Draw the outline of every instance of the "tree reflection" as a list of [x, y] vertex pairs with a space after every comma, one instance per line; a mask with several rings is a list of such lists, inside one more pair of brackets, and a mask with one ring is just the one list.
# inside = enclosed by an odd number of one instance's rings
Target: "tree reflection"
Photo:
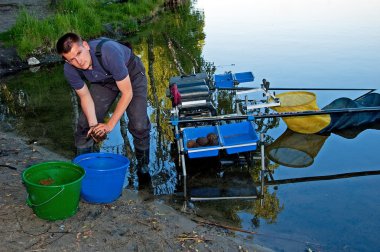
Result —
[[[225, 192], [222, 188], [229, 188], [229, 192], [242, 193], [247, 193], [249, 188], [255, 187], [257, 190], [258, 199], [250, 200], [226, 200], [199, 202], [195, 203], [197, 214], [205, 218], [210, 219], [219, 223], [240, 227], [242, 219], [239, 214], [243, 212], [251, 215], [251, 221], [254, 228], [258, 228], [262, 220], [269, 224], [276, 222], [278, 214], [284, 209], [284, 205], [279, 200], [273, 186], [264, 185], [263, 189], [260, 185], [261, 180], [260, 176], [261, 166], [261, 162], [255, 162], [250, 166], [244, 166], [234, 165], [230, 167], [217, 167], [217, 162], [212, 164], [209, 160], [206, 165], [201, 166], [202, 161], [196, 161], [196, 167], [194, 163], [191, 172], [192, 172], [189, 187], [194, 188], [204, 188], [200, 191], [194, 192], [207, 194], [207, 190], [218, 188], [217, 192], [221, 193]], [[196, 178], [202, 175], [202, 179]], [[270, 167], [272, 170], [276, 167]]]
[[17, 130], [39, 144], [45, 145], [62, 154], [69, 156], [73, 148], [73, 140], [72, 115], [73, 111], [71, 101], [70, 90], [63, 77], [62, 68], [61, 64], [56, 66], [47, 68], [35, 73], [27, 72], [9, 77], [5, 79], [1, 89], [1, 102], [3, 107], [7, 107], [7, 112], [6, 116]]

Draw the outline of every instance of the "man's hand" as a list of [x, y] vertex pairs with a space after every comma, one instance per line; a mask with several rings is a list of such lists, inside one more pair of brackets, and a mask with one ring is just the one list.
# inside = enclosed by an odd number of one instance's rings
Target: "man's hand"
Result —
[[109, 133], [111, 130], [108, 125], [103, 123], [100, 123], [91, 127], [87, 134], [87, 138], [91, 136], [94, 140], [96, 142], [100, 142], [106, 139], [107, 133]]

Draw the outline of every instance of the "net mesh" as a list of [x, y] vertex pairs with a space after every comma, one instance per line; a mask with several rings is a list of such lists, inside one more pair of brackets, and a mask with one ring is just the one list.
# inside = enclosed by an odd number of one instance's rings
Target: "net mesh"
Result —
[[314, 161], [314, 159], [317, 155], [328, 137], [328, 136], [313, 134], [301, 134], [293, 131], [288, 128], [280, 137], [266, 148], [266, 154], [269, 158], [271, 160], [277, 163], [288, 167], [301, 168], [310, 166]]
[[[293, 112], [312, 111], [316, 111], [320, 110], [316, 102], [316, 96], [314, 93], [303, 91], [298, 91], [296, 92], [287, 92], [276, 95], [277, 98], [279, 98], [281, 105], [277, 107], [273, 107], [271, 108], [277, 112]], [[316, 133], [320, 131], [330, 124], [331, 120], [330, 115], [315, 115], [313, 116], [283, 117], [284, 122], [287, 124], [288, 128], [296, 132], [306, 134], [311, 134]]]

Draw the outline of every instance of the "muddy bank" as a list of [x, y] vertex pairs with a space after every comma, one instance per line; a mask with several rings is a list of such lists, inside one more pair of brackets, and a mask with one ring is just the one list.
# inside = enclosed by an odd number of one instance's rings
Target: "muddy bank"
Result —
[[181, 214], [170, 207], [162, 203], [147, 192], [136, 192], [125, 188], [120, 199], [111, 204], [96, 205], [83, 202], [79, 202], [79, 210], [77, 214], [66, 220], [50, 222], [39, 219], [25, 203], [26, 191], [21, 181], [20, 173], [29, 166], [38, 163], [53, 160], [68, 161], [68, 160], [40, 146], [36, 142], [31, 142], [16, 135], [12, 132], [5, 132], [1, 127], [0, 132], [0, 231], [1, 237], [0, 246], [2, 251], [58, 251], [121, 251], [152, 251], [153, 247], [155, 251], [269, 251], [261, 247], [257, 246], [227, 230], [212, 226], [203, 225], [191, 220], [194, 216], [187, 214]]

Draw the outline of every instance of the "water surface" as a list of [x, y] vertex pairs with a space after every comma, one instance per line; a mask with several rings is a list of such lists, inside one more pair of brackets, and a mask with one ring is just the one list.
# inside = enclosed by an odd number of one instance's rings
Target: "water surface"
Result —
[[[376, 1], [353, 1], [329, 0], [315, 1], [292, 0], [248, 1], [219, 1], [216, 9], [210, 1], [198, 1], [197, 6], [205, 11], [205, 30], [206, 36], [203, 54], [206, 59], [215, 63], [220, 71], [253, 71], [259, 84], [264, 77], [270, 81], [272, 87], [380, 88], [379, 70], [380, 56], [380, 18], [377, 13], [380, 9], [380, 4]], [[307, 248], [324, 251], [376, 251], [380, 244], [376, 235], [379, 231], [380, 218], [377, 213], [380, 206], [380, 193], [376, 188], [380, 180], [380, 176], [372, 176], [279, 185], [275, 191], [272, 186], [267, 189], [276, 193], [276, 197], [283, 209], [277, 213], [275, 221], [258, 217], [257, 211], [244, 209], [238, 213], [240, 225], [246, 229], [256, 231], [260, 234], [252, 238], [254, 241], [279, 251], [302, 251]], [[279, 165], [274, 174], [274, 179], [309, 177], [379, 169], [379, 152], [377, 146], [380, 139], [380, 131], [368, 129], [353, 139], [349, 139], [333, 134], [326, 139], [311, 165], [306, 168], [291, 168]], [[316, 92], [318, 104], [321, 108], [340, 96], [355, 99], [363, 92], [350, 91]], [[268, 134], [275, 139], [285, 131], [286, 127], [282, 122], [279, 127], [269, 130]]]

